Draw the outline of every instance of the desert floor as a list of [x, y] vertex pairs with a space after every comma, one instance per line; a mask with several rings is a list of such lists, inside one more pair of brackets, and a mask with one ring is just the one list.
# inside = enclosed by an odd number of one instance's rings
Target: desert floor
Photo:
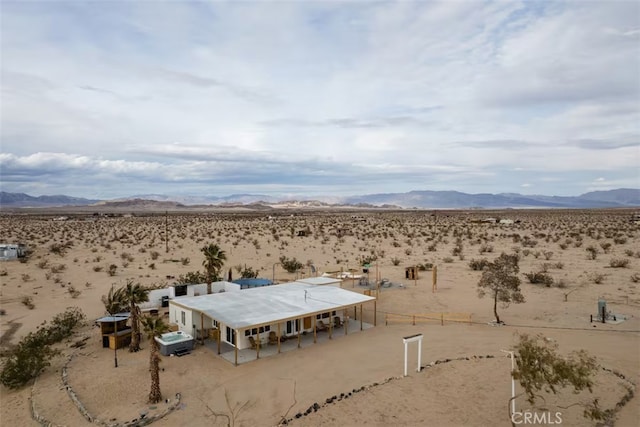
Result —
[[[131, 279], [146, 286], [169, 286], [180, 274], [203, 269], [201, 247], [214, 242], [226, 252], [225, 275], [231, 269], [234, 279], [245, 266], [259, 271], [259, 276], [284, 282], [296, 279], [279, 265], [279, 257], [295, 258], [323, 273], [352, 270], [361, 275], [363, 261], [371, 261], [370, 278], [387, 278], [398, 286], [381, 290], [377, 306], [377, 327], [235, 367], [202, 345], [185, 357], [162, 357], [161, 388], [168, 400], [181, 393], [181, 408], [154, 424], [159, 426], [192, 425], [274, 426], [286, 418], [294, 425], [509, 426], [507, 407], [511, 391], [510, 360], [499, 350], [512, 348], [519, 334], [541, 334], [558, 344], [561, 354], [584, 348], [603, 366], [623, 374], [636, 384], [640, 378], [640, 243], [639, 226], [630, 222], [631, 210], [537, 211], [510, 210], [501, 212], [473, 211], [358, 211], [302, 211], [170, 213], [112, 217], [68, 214], [67, 221], [53, 221], [54, 216], [36, 213], [0, 215], [0, 234], [4, 243], [25, 243], [34, 251], [26, 262], [8, 261], [0, 263], [1, 343], [5, 349], [69, 306], [81, 307], [89, 322], [76, 337], [60, 346], [63, 352], [34, 384], [17, 391], [0, 388], [0, 425], [38, 425], [30, 416], [30, 398], [41, 415], [57, 425], [88, 425], [63, 389], [60, 372], [70, 353], [75, 355], [69, 365], [69, 383], [90, 413], [101, 419], [123, 422], [167, 407], [165, 402], [152, 408], [146, 404], [149, 382], [147, 341], [140, 353], [118, 352], [119, 367], [114, 369], [113, 352], [101, 347], [99, 333], [92, 321], [105, 314], [100, 296]], [[492, 326], [492, 300], [478, 297], [477, 284], [482, 272], [470, 269], [470, 260], [493, 259], [502, 252], [520, 254], [520, 274], [525, 302], [497, 308], [505, 326]], [[535, 411], [562, 412], [562, 425], [596, 425], [582, 417], [582, 408], [571, 404], [598, 397], [602, 408], [612, 408], [626, 392], [625, 381], [607, 371], [599, 372], [594, 393], [548, 395]], [[442, 312], [472, 313], [472, 324], [397, 321], [397, 315], [385, 326], [385, 314], [407, 315]], [[456, 358], [416, 372], [416, 344], [409, 346], [409, 376], [403, 378], [403, 336], [423, 333], [422, 364]], [[609, 311], [629, 317], [620, 324], [589, 323], [600, 298], [606, 299]], [[405, 266], [436, 264], [439, 289], [432, 293], [432, 271], [421, 271], [418, 281], [405, 279]], [[616, 426], [636, 426], [640, 411], [635, 398], [618, 413]], [[546, 271], [555, 280], [551, 286], [529, 283], [524, 273]], [[510, 226], [475, 222], [489, 216], [519, 220]], [[85, 347], [75, 351], [69, 345], [83, 336], [89, 337]], [[341, 287], [363, 293], [363, 288], [347, 278]], [[316, 403], [323, 407], [299, 419], [294, 418]], [[522, 396], [517, 401], [518, 410], [531, 408]], [[368, 307], [364, 319], [373, 322], [373, 308]], [[311, 274], [311, 267], [304, 266], [304, 275]]]

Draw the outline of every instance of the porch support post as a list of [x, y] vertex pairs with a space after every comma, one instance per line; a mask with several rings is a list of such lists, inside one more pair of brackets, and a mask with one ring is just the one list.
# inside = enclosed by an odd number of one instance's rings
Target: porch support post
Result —
[[218, 331], [217, 350], [217, 354], [220, 355], [221, 353], [221, 338], [223, 327], [223, 325], [220, 321], [218, 324]]
[[200, 312], [201, 322], [201, 342], [204, 347], [204, 313], [202, 312]]
[[374, 326], [377, 326], [377, 299], [373, 301], [374, 305]]
[[313, 318], [313, 330], [314, 344], [317, 343], [317, 323], [315, 315]]
[[238, 331], [236, 328], [235, 333], [234, 345], [235, 349], [235, 366], [239, 365], [238, 364]]
[[301, 333], [300, 328], [303, 324], [302, 321], [303, 319], [301, 318], [296, 320], [300, 323], [297, 326], [297, 334], [298, 348], [302, 347], [301, 346]]
[[278, 341], [277, 343], [278, 353], [282, 352], [281, 351], [281, 325], [278, 321], [277, 328], [277, 337]]
[[259, 359], [260, 357], [260, 352], [261, 342], [260, 337], [259, 326], [257, 329], [257, 333], [256, 358]]
[[363, 306], [364, 305], [360, 304], [360, 329], [362, 332], [363, 328]]

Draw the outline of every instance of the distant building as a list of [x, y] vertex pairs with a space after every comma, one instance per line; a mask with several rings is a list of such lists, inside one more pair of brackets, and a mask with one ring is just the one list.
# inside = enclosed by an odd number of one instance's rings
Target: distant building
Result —
[[25, 246], [21, 244], [0, 244], [0, 260], [3, 261], [12, 260], [25, 257], [27, 253], [27, 250]]

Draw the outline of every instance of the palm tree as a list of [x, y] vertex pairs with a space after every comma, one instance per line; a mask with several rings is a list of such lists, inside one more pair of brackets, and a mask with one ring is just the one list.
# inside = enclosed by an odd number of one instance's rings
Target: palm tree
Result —
[[147, 337], [150, 342], [150, 361], [151, 387], [149, 395], [148, 402], [152, 404], [160, 402], [162, 399], [162, 394], [160, 388], [159, 365], [160, 362], [159, 345], [155, 338], [160, 336], [169, 330], [168, 325], [163, 322], [162, 318], [147, 316], [142, 318], [142, 324]]
[[[126, 310], [127, 305], [124, 293], [122, 288], [114, 289], [113, 284], [107, 296], [103, 295], [101, 299], [105, 307], [106, 312], [111, 316], [113, 316]], [[117, 332], [117, 321], [114, 322], [115, 328], [114, 334], [115, 336], [114, 359], [114, 363], [116, 368], [118, 367], [117, 352], [118, 345]]]
[[203, 261], [203, 266], [205, 267], [207, 278], [207, 293], [211, 294], [211, 283], [215, 281], [219, 280], [219, 273], [226, 260], [226, 254], [217, 244], [209, 244], [208, 246], [204, 246], [201, 250], [205, 257]]
[[112, 316], [118, 313], [124, 312], [127, 308], [127, 304], [122, 288], [118, 288], [116, 289], [112, 286], [107, 296], [103, 295], [101, 299], [105, 307], [107, 313]]
[[126, 284], [122, 289], [125, 300], [129, 307], [129, 311], [131, 316], [132, 333], [132, 337], [129, 349], [130, 352], [136, 352], [140, 350], [140, 309], [137, 304], [149, 301], [149, 291], [150, 289], [143, 286], [138, 283], [133, 284], [133, 280], [129, 279]]

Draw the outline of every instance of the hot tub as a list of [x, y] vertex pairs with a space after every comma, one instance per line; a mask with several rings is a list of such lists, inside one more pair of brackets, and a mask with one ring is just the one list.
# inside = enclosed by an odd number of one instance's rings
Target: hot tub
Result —
[[182, 331], [176, 331], [163, 334], [155, 339], [160, 344], [160, 353], [165, 356], [171, 355], [171, 354], [188, 352], [192, 350], [194, 346], [194, 340], [192, 336]]

